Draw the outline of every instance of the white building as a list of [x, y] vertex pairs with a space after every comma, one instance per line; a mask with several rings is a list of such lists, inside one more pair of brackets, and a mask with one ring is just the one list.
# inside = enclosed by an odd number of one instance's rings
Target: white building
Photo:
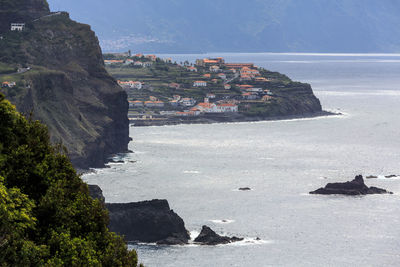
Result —
[[192, 98], [183, 98], [180, 100], [180, 104], [183, 106], [188, 106], [186, 107], [193, 106], [196, 104], [196, 100], [195, 100]]
[[205, 96], [207, 97], [205, 98], [212, 99], [216, 98], [216, 95], [211, 93], [209, 93]]
[[253, 92], [260, 93], [264, 90], [261, 88], [249, 88], [245, 90], [248, 92]]
[[209, 70], [212, 72], [216, 72], [215, 73], [220, 71], [220, 70], [219, 66], [213, 65], [215, 66], [210, 66]]
[[206, 87], [207, 86], [207, 82], [203, 81], [195, 81], [193, 85], [195, 87]]
[[143, 62], [143, 67], [151, 67], [153, 64], [153, 62]]
[[223, 103], [225, 104], [219, 104], [217, 105], [217, 109], [221, 110], [219, 111], [222, 112], [238, 112], [238, 106], [235, 104], [227, 103]]
[[126, 88], [128, 88], [140, 90], [143, 88], [143, 84], [141, 82], [135, 81], [125, 81], [127, 82], [122, 81], [118, 81], [118, 83], [121, 87]]
[[220, 111], [217, 108], [216, 104], [212, 103], [208, 103], [204, 102], [205, 103], [199, 103], [196, 107], [200, 112], [205, 113], [217, 113]]
[[134, 62], [134, 60], [130, 59], [126, 59], [124, 64], [127, 65], [133, 64]]
[[196, 107], [200, 112], [205, 113], [217, 113], [234, 112], [238, 112], [238, 107], [236, 104], [228, 103], [219, 104], [217, 105], [213, 103], [209, 103], [205, 102], [203, 103], [199, 103]]
[[23, 31], [25, 28], [25, 23], [11, 23], [11, 31]]

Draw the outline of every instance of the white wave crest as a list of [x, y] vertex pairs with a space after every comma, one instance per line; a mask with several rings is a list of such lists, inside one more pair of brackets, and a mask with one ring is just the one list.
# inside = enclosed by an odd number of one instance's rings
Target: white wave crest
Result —
[[218, 220], [220, 219], [216, 219], [212, 220], [208, 220], [211, 222], [218, 224], [229, 224], [235, 222], [235, 220], [226, 219]]

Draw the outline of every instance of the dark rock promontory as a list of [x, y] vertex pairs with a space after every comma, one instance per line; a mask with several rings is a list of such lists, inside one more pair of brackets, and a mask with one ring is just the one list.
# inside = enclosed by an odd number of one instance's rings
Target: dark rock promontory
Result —
[[243, 238], [233, 237], [221, 236], [216, 233], [210, 228], [209, 227], [204, 225], [202, 228], [201, 232], [198, 237], [195, 238], [194, 242], [198, 243], [202, 245], [211, 245], [226, 244], [243, 240]]
[[186, 244], [190, 238], [189, 234], [185, 227], [184, 222], [169, 206], [167, 200], [153, 200], [140, 202], [119, 204], [115, 203], [106, 203], [106, 207], [109, 212], [110, 221], [109, 226], [110, 230], [125, 236], [125, 240], [129, 241], [148, 242], [156, 242], [159, 244]]
[[93, 199], [97, 199], [104, 204], [105, 202], [105, 197], [103, 195], [102, 189], [97, 185], [88, 185], [89, 193], [89, 194]]
[[[156, 242], [157, 244], [174, 245], [187, 244], [190, 237], [185, 227], [182, 218], [169, 208], [168, 200], [152, 200], [132, 203], [105, 203], [105, 207], [109, 212], [109, 229], [112, 231], [124, 236], [126, 241], [139, 242]], [[98, 185], [88, 185], [90, 196], [95, 199], [99, 199], [103, 204], [105, 199], [103, 195], [102, 190]]]
[[355, 179], [349, 182], [339, 183], [328, 183], [324, 188], [320, 188], [314, 191], [310, 192], [310, 194], [322, 194], [327, 195], [332, 194], [355, 195], [378, 194], [392, 194], [392, 192], [387, 191], [383, 189], [375, 187], [369, 187], [365, 185], [362, 175], [357, 175]]

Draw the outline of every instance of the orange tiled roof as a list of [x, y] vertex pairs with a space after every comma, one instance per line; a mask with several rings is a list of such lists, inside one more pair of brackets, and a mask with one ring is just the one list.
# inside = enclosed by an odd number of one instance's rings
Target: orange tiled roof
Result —
[[203, 107], [206, 108], [211, 108], [212, 104], [211, 103], [207, 103], [201, 102], [203, 103], [199, 103], [197, 106]]

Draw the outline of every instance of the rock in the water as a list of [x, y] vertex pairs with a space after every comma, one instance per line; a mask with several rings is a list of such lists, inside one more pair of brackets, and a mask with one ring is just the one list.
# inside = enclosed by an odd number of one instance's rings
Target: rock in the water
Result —
[[374, 175], [370, 175], [365, 177], [368, 179], [375, 179], [379, 177]]
[[106, 207], [109, 211], [110, 222], [109, 226], [110, 230], [122, 235], [124, 235], [127, 241], [150, 242], [156, 242], [159, 244], [166, 244], [170, 245], [175, 244], [186, 244], [190, 238], [188, 231], [185, 228], [184, 221], [172, 210], [170, 208], [167, 200], [154, 200], [150, 201], [145, 201], [141, 202], [120, 204], [114, 203], [107, 203]]
[[385, 176], [385, 178], [394, 178], [398, 176], [396, 175], [392, 175], [394, 174]]
[[198, 237], [195, 238], [194, 242], [199, 243], [203, 245], [211, 245], [226, 244], [243, 240], [243, 238], [233, 237], [221, 236], [216, 233], [210, 228], [209, 227], [204, 225], [202, 228], [201, 232]]
[[355, 195], [378, 194], [392, 194], [392, 192], [387, 191], [383, 189], [375, 187], [367, 187], [365, 184], [362, 176], [358, 174], [355, 179], [349, 182], [339, 183], [328, 183], [324, 188], [320, 188], [314, 191], [310, 192], [310, 194], [334, 194]]
[[89, 195], [94, 199], [99, 199], [104, 205], [105, 201], [105, 197], [103, 195], [102, 189], [97, 185], [88, 185], [89, 191]]
[[244, 191], [248, 191], [253, 190], [251, 188], [247, 187], [242, 187], [237, 190]]

